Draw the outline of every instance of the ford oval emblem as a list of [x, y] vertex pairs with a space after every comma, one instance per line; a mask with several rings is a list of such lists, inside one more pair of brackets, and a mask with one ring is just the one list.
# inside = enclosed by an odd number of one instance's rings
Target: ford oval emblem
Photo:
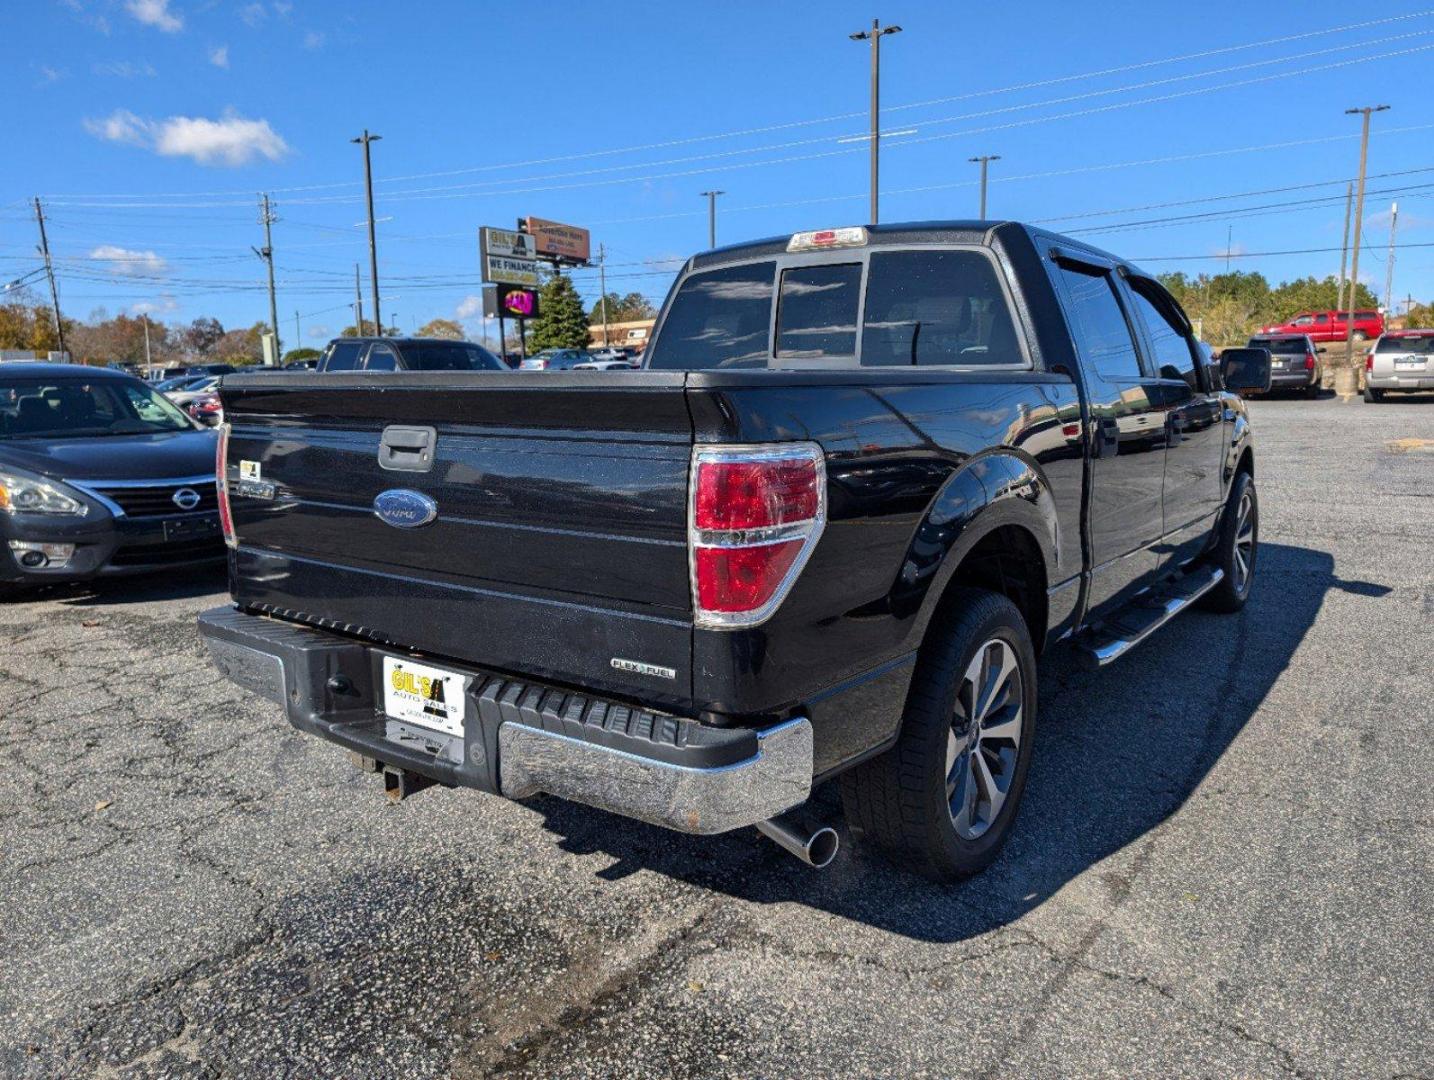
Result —
[[437, 515], [437, 504], [429, 497], [412, 489], [390, 489], [379, 494], [373, 501], [374, 513], [388, 525], [400, 528], [414, 528], [429, 524]]

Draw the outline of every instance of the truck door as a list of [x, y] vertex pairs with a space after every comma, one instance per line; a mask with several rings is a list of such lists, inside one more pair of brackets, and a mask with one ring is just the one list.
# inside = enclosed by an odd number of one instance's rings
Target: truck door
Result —
[[1072, 334], [1089, 403], [1090, 487], [1087, 512], [1091, 572], [1086, 614], [1096, 617], [1120, 604], [1153, 579], [1158, 564], [1152, 548], [1161, 538], [1166, 431], [1158, 381], [1143, 366], [1131, 318], [1125, 307], [1111, 265], [1100, 265], [1095, 255], [1059, 252], [1053, 274]]
[[1208, 377], [1186, 319], [1176, 303], [1156, 281], [1131, 274], [1124, 282], [1149, 363], [1159, 377], [1152, 389], [1154, 403], [1164, 410], [1167, 438], [1163, 492], [1163, 539], [1157, 550], [1162, 567], [1172, 568], [1200, 555], [1222, 503], [1222, 473], [1225, 433], [1222, 403], [1205, 381]]

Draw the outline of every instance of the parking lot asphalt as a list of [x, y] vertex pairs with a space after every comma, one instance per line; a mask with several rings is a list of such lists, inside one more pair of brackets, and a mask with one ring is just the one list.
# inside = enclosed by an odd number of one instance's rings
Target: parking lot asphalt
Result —
[[1241, 615], [1185, 614], [1113, 668], [1088, 674], [1057, 648], [1044, 663], [1034, 764], [1017, 833], [995, 868], [958, 888], [933, 887], [847, 844], [829, 871], [808, 870], [751, 831], [694, 839], [550, 799], [518, 803], [437, 788], [395, 806], [336, 748], [293, 732], [275, 708], [216, 678], [195, 635], [194, 614], [224, 600], [221, 574], [77, 588], [0, 605], [0, 1077], [203, 1077], [960, 1076], [1427, 1076], [1434, 1072], [1434, 783], [1434, 400], [1372, 405], [1325, 400], [1254, 402], [1262, 543], [1252, 601]]

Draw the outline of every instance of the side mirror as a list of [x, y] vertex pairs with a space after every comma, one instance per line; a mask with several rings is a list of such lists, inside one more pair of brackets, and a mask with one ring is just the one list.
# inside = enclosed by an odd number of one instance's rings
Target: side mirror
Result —
[[1228, 391], [1269, 392], [1271, 384], [1271, 355], [1269, 350], [1264, 348], [1237, 348], [1224, 350], [1221, 355], [1221, 366], [1224, 386]]

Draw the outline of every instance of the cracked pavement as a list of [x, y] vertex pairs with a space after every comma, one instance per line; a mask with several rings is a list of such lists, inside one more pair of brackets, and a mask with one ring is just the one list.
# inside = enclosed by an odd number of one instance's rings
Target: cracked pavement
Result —
[[1428, 1076], [1434, 1073], [1431, 853], [1434, 693], [1434, 400], [1382, 405], [1256, 401], [1262, 544], [1254, 596], [1242, 616], [1184, 615], [1111, 669], [1088, 674], [1056, 648], [1043, 666], [1035, 759], [1018, 831], [997, 865], [965, 886], [943, 889], [906, 876], [848, 844], [828, 872], [809, 871], [751, 831], [694, 839], [543, 797], [521, 804], [440, 788], [391, 806], [339, 749], [293, 732], [273, 707], [216, 678], [195, 636], [194, 614], [223, 600], [221, 575], [104, 583], [0, 603], [0, 801], [0, 1076], [20, 1078], [635, 1076]]

